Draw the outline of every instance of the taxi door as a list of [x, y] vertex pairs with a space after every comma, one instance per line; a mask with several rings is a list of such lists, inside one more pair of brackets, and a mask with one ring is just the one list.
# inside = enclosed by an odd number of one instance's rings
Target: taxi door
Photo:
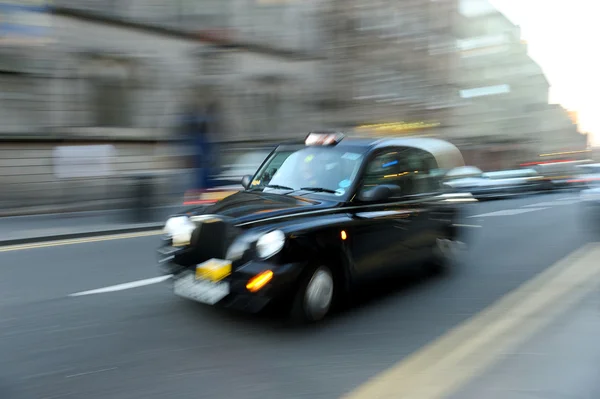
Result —
[[426, 151], [415, 148], [408, 148], [404, 153], [404, 159], [409, 172], [406, 178], [409, 184], [405, 184], [402, 197], [406, 204], [411, 204], [412, 213], [411, 234], [407, 237], [406, 244], [413, 256], [410, 260], [414, 263], [420, 263], [430, 258], [431, 250], [440, 234], [440, 230], [445, 219], [444, 211], [436, 206], [437, 202], [434, 198], [441, 193], [441, 186], [435, 172], [438, 166], [434, 156]]
[[[351, 251], [354, 267], [354, 271], [359, 279], [380, 278], [387, 274], [400, 270], [411, 263], [414, 258], [415, 254], [408, 245], [413, 228], [413, 219], [415, 212], [414, 205], [404, 199], [401, 193], [403, 187], [399, 186], [399, 192], [392, 197], [381, 201], [367, 202], [357, 200], [352, 203], [352, 236]], [[403, 177], [406, 167], [402, 159], [402, 149], [388, 149], [384, 152], [377, 154], [368, 162], [365, 172], [359, 186], [359, 191], [370, 189], [378, 185], [401, 185], [403, 181], [397, 177]]]

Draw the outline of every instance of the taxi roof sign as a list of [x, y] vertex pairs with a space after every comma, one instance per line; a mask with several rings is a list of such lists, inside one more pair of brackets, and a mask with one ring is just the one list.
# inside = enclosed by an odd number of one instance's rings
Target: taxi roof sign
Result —
[[314, 145], [321, 145], [325, 146], [330, 145], [335, 145], [339, 143], [345, 136], [342, 132], [331, 131], [329, 132], [310, 132], [306, 138], [305, 143], [307, 146]]

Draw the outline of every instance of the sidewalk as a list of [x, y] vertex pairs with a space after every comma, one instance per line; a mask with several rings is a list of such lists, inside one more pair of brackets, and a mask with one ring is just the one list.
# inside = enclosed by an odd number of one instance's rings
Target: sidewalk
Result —
[[0, 245], [13, 245], [39, 241], [66, 239], [78, 237], [122, 233], [158, 229], [162, 227], [169, 216], [184, 209], [180, 204], [152, 209], [148, 219], [142, 223], [134, 221], [132, 212], [127, 210], [97, 211], [6, 217], [0, 218]]
[[600, 296], [594, 292], [577, 305], [569, 312], [556, 319], [553, 323], [512, 352], [504, 354], [497, 363], [481, 375], [472, 380], [447, 399], [536, 399], [572, 398], [591, 399], [600, 398], [600, 385], [598, 381], [600, 361], [600, 347], [597, 343], [600, 336]]

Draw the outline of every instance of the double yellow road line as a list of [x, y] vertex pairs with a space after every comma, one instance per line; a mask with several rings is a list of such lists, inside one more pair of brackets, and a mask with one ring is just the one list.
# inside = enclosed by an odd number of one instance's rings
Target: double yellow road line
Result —
[[127, 233], [90, 237], [59, 240], [33, 243], [27, 244], [10, 245], [8, 246], [0, 247], [0, 252], [5, 252], [22, 250], [40, 248], [69, 245], [114, 240], [151, 236], [155, 236], [161, 234], [163, 230], [150, 230], [152, 231], [147, 231]]
[[423, 349], [369, 381], [348, 395], [346, 399], [437, 399], [449, 396], [479, 374], [483, 372], [503, 355], [539, 331], [579, 301], [587, 294], [597, 288], [600, 282], [600, 244], [589, 244], [576, 251], [571, 255], [549, 268], [487, 309]]
[[[600, 243], [586, 245], [544, 271], [469, 320], [401, 362], [362, 385], [344, 397], [349, 399], [440, 399], [452, 394], [478, 375], [482, 373], [503, 355], [542, 329], [600, 285]], [[159, 235], [161, 230], [149, 231], [55, 241], [0, 247], [0, 252], [67, 245]]]

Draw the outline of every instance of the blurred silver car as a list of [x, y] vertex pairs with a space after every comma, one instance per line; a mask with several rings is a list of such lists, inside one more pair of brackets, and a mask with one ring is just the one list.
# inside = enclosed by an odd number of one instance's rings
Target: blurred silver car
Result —
[[593, 232], [597, 232], [600, 231], [600, 168], [596, 170], [592, 169], [592, 173], [586, 173], [582, 178], [582, 183], [585, 184], [585, 188], [580, 191], [580, 198], [582, 203], [583, 217], [584, 223], [591, 227]]
[[[542, 179], [534, 169], [524, 169], [497, 171], [484, 173], [476, 173], [475, 168], [469, 174], [465, 176], [464, 171], [462, 176], [457, 172], [452, 171], [447, 174], [445, 184], [457, 191], [470, 193], [477, 199], [493, 199], [539, 191], [541, 188]], [[452, 178], [457, 175], [462, 177]], [[447, 175], [451, 175], [450, 179]]]
[[271, 152], [268, 150], [258, 150], [247, 153], [245, 153], [239, 156], [234, 163], [225, 166], [221, 172], [212, 177], [215, 186], [239, 186], [239, 189], [242, 189], [241, 182], [243, 176], [252, 175], [256, 172], [262, 163]]
[[580, 160], [578, 161], [561, 161], [542, 163], [534, 166], [535, 170], [542, 176], [544, 176], [544, 187], [547, 191], [554, 190], [572, 189], [576, 190], [584, 188], [584, 180], [581, 176], [589, 173], [593, 173], [595, 164], [591, 164], [589, 160]]
[[253, 151], [243, 154], [236, 158], [235, 162], [229, 165], [225, 166], [221, 172], [211, 177], [212, 188], [205, 190], [187, 192], [184, 198], [184, 206], [208, 205], [213, 204], [239, 191], [243, 190], [242, 181], [243, 176], [254, 174], [269, 154], [269, 150], [253, 150]]

